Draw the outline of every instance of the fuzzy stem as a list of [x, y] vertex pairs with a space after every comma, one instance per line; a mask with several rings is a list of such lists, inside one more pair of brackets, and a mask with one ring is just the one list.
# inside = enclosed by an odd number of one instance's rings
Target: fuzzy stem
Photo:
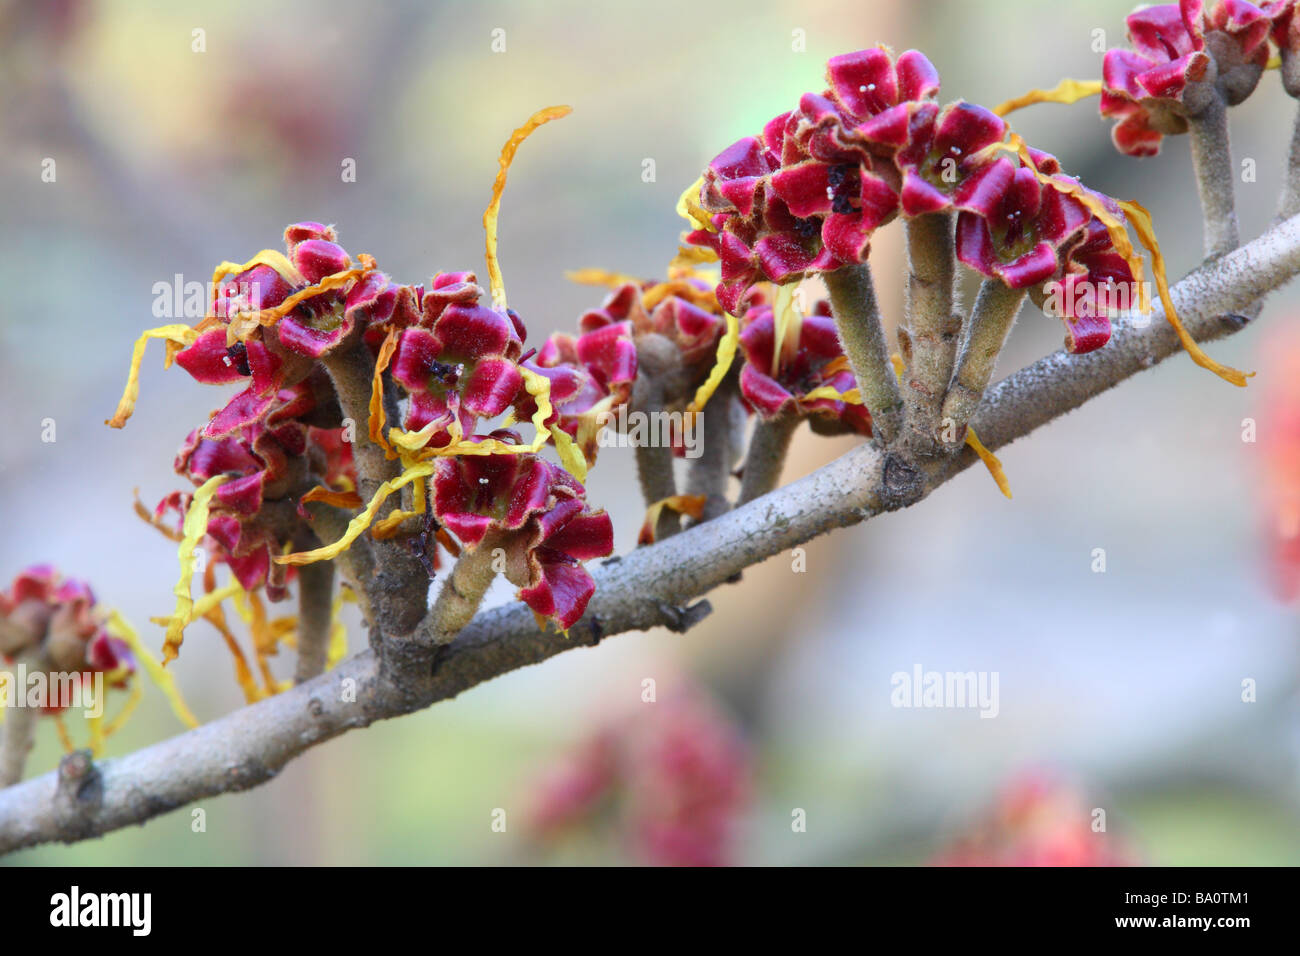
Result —
[[745, 460], [740, 493], [737, 506], [745, 504], [771, 491], [778, 485], [793, 435], [801, 419], [793, 409], [785, 409], [773, 419], [759, 419], [752, 434]]
[[1288, 154], [1287, 171], [1277, 217], [1280, 222], [1300, 213], [1300, 107], [1298, 107]]
[[[677, 492], [672, 449], [664, 445], [658, 445], [651, 441], [636, 443], [634, 450], [641, 490], [647, 507], [658, 501], [675, 496]], [[645, 416], [652, 423], [664, 410], [664, 395], [662, 378], [642, 370], [634, 384], [630, 412]], [[662, 540], [680, 531], [680, 519], [677, 513], [665, 507], [660, 514], [655, 530], [655, 540]]]
[[[325, 357], [324, 363], [336, 390], [343, 415], [353, 423], [356, 439], [352, 447], [358, 475], [358, 489], [363, 500], [369, 501], [382, 483], [400, 475], [400, 462], [388, 460], [382, 448], [368, 440], [366, 429], [373, 378], [374, 360], [364, 342], [359, 338], [349, 347], [341, 348]], [[417, 557], [398, 540], [372, 541], [371, 553], [374, 561], [374, 576], [362, 584], [369, 592], [375, 622], [384, 636], [393, 637], [411, 634], [425, 612], [428, 592], [428, 577]], [[396, 506], [396, 499], [391, 498], [379, 510], [376, 519], [383, 517]]]
[[[11, 674], [7, 692], [11, 700], [7, 702], [5, 719], [0, 728], [0, 789], [17, 783], [22, 779], [28, 756], [34, 744], [35, 730], [40, 713], [40, 708], [25, 706], [16, 706], [15, 696], [25, 693], [25, 688], [19, 687], [17, 681], [17, 668]], [[38, 655], [27, 653], [19, 656], [16, 662], [24, 665], [28, 671], [42, 668]]]
[[994, 371], [998, 357], [1008, 336], [1026, 292], [1022, 289], [1011, 289], [997, 278], [987, 278], [982, 282], [962, 344], [952, 382], [942, 403], [941, 422], [944, 438], [952, 437], [952, 449], [960, 448], [969, 422], [978, 407]]
[[333, 561], [323, 561], [303, 566], [298, 571], [299, 595], [298, 659], [294, 683], [303, 683], [325, 672], [331, 633], [333, 595], [335, 570]]
[[464, 550], [447, 576], [430, 612], [429, 632], [435, 645], [449, 644], [461, 629], [472, 620], [495, 576], [494, 551], [501, 546], [500, 537], [489, 532], [473, 550]]
[[909, 277], [904, 329], [900, 342], [908, 369], [904, 381], [905, 420], [911, 429], [927, 436], [932, 435], [938, 423], [940, 407], [955, 365], [961, 320], [954, 312], [955, 249], [952, 214], [948, 213], [930, 213], [908, 220], [906, 226], [909, 261]]
[[687, 477], [687, 494], [705, 496], [706, 501], [701, 521], [707, 521], [717, 517], [730, 509], [727, 492], [736, 457], [738, 443], [732, 414], [734, 401], [738, 388], [738, 378], [734, 370], [722, 381], [702, 412], [696, 424], [701, 453], [699, 457], [691, 461]]
[[1217, 257], [1235, 249], [1239, 244], [1238, 221], [1234, 206], [1234, 174], [1226, 103], [1216, 92], [1207, 108], [1189, 121], [1192, 156], [1204, 221], [1204, 253], [1207, 258]]
[[843, 266], [824, 275], [840, 339], [855, 375], [862, 399], [872, 417], [873, 435], [881, 445], [887, 445], [898, 435], [902, 414], [902, 402], [896, 374], [893, 368], [868, 264]]

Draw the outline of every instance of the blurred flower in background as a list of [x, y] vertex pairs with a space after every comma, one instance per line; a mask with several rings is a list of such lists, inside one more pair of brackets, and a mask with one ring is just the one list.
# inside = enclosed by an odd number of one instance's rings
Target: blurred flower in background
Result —
[[1265, 538], [1271, 587], [1280, 599], [1290, 602], [1300, 595], [1300, 335], [1293, 329], [1274, 329], [1270, 334], [1268, 346], [1262, 352], [1267, 364], [1263, 372], [1265, 385], [1259, 403], [1257, 427], [1262, 454], [1262, 488], [1263, 534]]
[[938, 855], [934, 863], [941, 866], [996, 866], [1051, 867], [1126, 866], [1141, 862], [1124, 838], [1100, 828], [1098, 821], [1105, 822], [1104, 808], [1088, 808], [1082, 790], [1043, 772], [1028, 772], [1012, 778], [984, 816]]
[[750, 802], [752, 769], [749, 749], [736, 726], [704, 689], [689, 685], [674, 690], [669, 699], [644, 703], [639, 710], [611, 719], [543, 772], [532, 786], [528, 828], [542, 848], [573, 836], [576, 831], [595, 831], [619, 846], [633, 861], [658, 866], [720, 866], [736, 862], [738, 828]]

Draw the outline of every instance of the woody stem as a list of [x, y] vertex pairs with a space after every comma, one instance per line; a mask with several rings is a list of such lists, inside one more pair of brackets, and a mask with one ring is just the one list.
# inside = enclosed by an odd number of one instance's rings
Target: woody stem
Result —
[[862, 400], [872, 416], [873, 435], [881, 445], [888, 445], [898, 434], [902, 416], [902, 402], [896, 374], [893, 368], [869, 267], [864, 264], [848, 265], [824, 275], [841, 343], [855, 375]]

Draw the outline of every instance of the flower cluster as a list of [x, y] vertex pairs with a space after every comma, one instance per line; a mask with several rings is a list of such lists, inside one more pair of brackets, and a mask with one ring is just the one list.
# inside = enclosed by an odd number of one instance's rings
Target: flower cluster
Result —
[[[245, 591], [263, 588], [273, 602], [286, 598], [289, 568], [272, 560], [311, 535], [303, 507], [305, 497], [318, 487], [339, 495], [355, 491], [356, 482], [351, 443], [347, 440], [336, 400], [322, 371], [317, 371], [300, 383], [277, 390], [255, 419], [230, 423], [229, 405], [204, 427], [190, 432], [177, 454], [174, 469], [199, 488], [219, 475], [227, 478], [213, 493], [206, 530], [207, 546], [215, 561], [226, 563]], [[174, 509], [179, 533], [194, 496], [175, 491], [160, 502], [154, 515], [161, 519]]]
[[[497, 455], [447, 457], [437, 462], [432, 481], [433, 514], [468, 549], [500, 547], [505, 577], [520, 589], [519, 596], [539, 617], [553, 619], [565, 630], [582, 616], [596, 586], [581, 562], [613, 553], [613, 526], [605, 510], [589, 510], [583, 486], [566, 471], [535, 455]], [[517, 445], [519, 436], [501, 430], [490, 437]]]
[[[962, 100], [940, 107], [938, 74], [924, 55], [911, 50], [896, 58], [885, 48], [877, 48], [832, 58], [826, 71], [830, 88], [823, 94], [804, 94], [797, 109], [768, 122], [761, 137], [743, 139], [714, 158], [703, 176], [698, 196], [685, 196], [685, 210], [697, 226], [685, 239], [716, 254], [722, 263], [718, 299], [735, 315], [743, 311], [742, 297], [757, 281], [790, 282], [868, 260], [873, 231], [900, 215], [909, 218], [936, 212], [957, 213], [956, 252], [964, 264], [1013, 288], [1038, 288], [1049, 282], [1087, 280], [1096, 286], [1132, 278], [1091, 268], [1099, 253], [1083, 245], [1098, 238], [1096, 206], [1104, 199], [1063, 174], [1054, 157], [1007, 141], [1007, 125], [993, 112]], [[1109, 334], [1098, 334], [1106, 310], [1085, 316], [1068, 307], [1063, 312], [1070, 349], [1081, 352], [1103, 345]], [[1089, 319], [1086, 330], [1074, 327], [1079, 318]], [[1116, 207], [1112, 218], [1123, 221]]]
[[1147, 7], [1132, 12], [1126, 20], [1131, 49], [1111, 49], [1104, 57], [1100, 115], [1118, 120], [1111, 135], [1118, 150], [1130, 156], [1151, 156], [1157, 154], [1164, 136], [1187, 132], [1189, 118], [1201, 114], [1217, 94], [1230, 106], [1242, 102], [1255, 89], [1270, 57], [1270, 36], [1279, 49], [1288, 53], [1300, 48], [1300, 32], [1296, 28], [1296, 0], [1269, 0], [1257, 6], [1245, 0], [1218, 0], [1208, 5], [1201, 0], [1184, 1]]
[[[37, 565], [20, 572], [7, 589], [0, 591], [0, 656], [7, 664], [21, 658], [36, 668], [53, 673], [102, 673], [107, 686], [120, 688], [128, 685], [136, 669], [136, 661], [131, 649], [125, 641], [110, 634], [96, 610], [95, 598], [89, 586], [81, 581], [64, 578], [50, 565]], [[50, 698], [45, 707], [46, 712], [55, 713], [71, 705], [71, 700]], [[65, 682], [50, 682], [51, 693], [63, 693], [70, 690]]]
[[603, 815], [611, 816], [618, 835], [637, 859], [658, 866], [716, 866], [733, 862], [735, 829], [749, 799], [752, 768], [747, 748], [735, 728], [711, 701], [700, 692], [683, 692], [656, 705], [653, 716], [638, 715], [607, 725], [552, 767], [532, 790], [535, 794], [528, 827], [536, 837], [550, 839], [592, 823]]
[[740, 345], [745, 360], [740, 373], [741, 393], [747, 405], [765, 419], [772, 419], [789, 410], [808, 419], [813, 429], [825, 434], [855, 432], [864, 436], [871, 436], [871, 414], [860, 402], [849, 400], [848, 393], [855, 388], [855, 379], [842, 350], [828, 303], [823, 300], [816, 303], [811, 313], [798, 324], [798, 333], [777, 350], [775, 314], [771, 305], [761, 305], [749, 309], [741, 321]]

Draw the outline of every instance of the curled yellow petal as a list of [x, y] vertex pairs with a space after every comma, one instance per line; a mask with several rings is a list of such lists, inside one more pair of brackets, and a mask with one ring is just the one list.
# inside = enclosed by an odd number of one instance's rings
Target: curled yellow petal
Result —
[[1152, 257], [1152, 270], [1160, 300], [1164, 308], [1166, 318], [1177, 334], [1182, 345], [1196, 364], [1214, 373], [1232, 384], [1243, 387], [1254, 373], [1245, 373], [1211, 359], [1187, 331], [1175, 311], [1166, 275], [1164, 260], [1157, 241], [1150, 213], [1136, 201], [1117, 201], [1135, 231], [1140, 241]]
[[703, 289], [682, 278], [674, 278], [655, 285], [645, 290], [642, 296], [642, 305], [648, 311], [653, 309], [661, 302], [670, 296], [681, 298], [716, 314], [722, 311], [717, 301], [716, 294], [712, 288]]
[[562, 465], [568, 471], [580, 482], [585, 483], [587, 479], [588, 464], [585, 456], [575, 443], [570, 435], [557, 422], [550, 429], [550, 433], [553, 440]]
[[981, 443], [973, 428], [968, 425], [965, 442], [976, 454], [981, 460], [993, 478], [999, 489], [1007, 499], [1011, 499], [1012, 495], [1008, 481], [999, 459]]
[[542, 109], [533, 114], [525, 124], [515, 130], [502, 148], [499, 158], [499, 170], [492, 189], [492, 198], [482, 217], [486, 235], [486, 257], [494, 308], [502, 309], [506, 308], [506, 298], [503, 279], [497, 254], [498, 240], [498, 224], [501, 201], [506, 182], [508, 170], [520, 145], [531, 133], [544, 124], [568, 115], [573, 110], [569, 105], [559, 105]]
[[139, 703], [143, 696], [143, 684], [139, 681], [133, 681], [128, 697], [112, 720], [102, 724], [99, 728], [92, 724], [92, 750], [94, 745], [96, 733], [100, 735], [100, 743], [120, 730], [137, 708]]
[[178, 550], [181, 569], [180, 577], [174, 589], [177, 600], [176, 607], [167, 630], [163, 650], [164, 662], [169, 662], [177, 657], [185, 626], [190, 622], [194, 603], [191, 596], [191, 585], [195, 562], [194, 551], [207, 530], [211, 499], [221, 484], [227, 480], [227, 475], [216, 475], [208, 480], [196, 490], [183, 522], [182, 537]]
[[646, 510], [645, 519], [638, 538], [638, 544], [649, 544], [654, 542], [657, 523], [662, 511], [667, 508], [698, 520], [702, 517], [708, 496], [683, 494], [668, 497], [652, 503]]
[[806, 392], [802, 397], [801, 401], [810, 401], [822, 399], [827, 399], [857, 405], [862, 404], [859, 390], [856, 386], [844, 392], [840, 392], [831, 386], [820, 386]]
[[227, 277], [245, 272], [259, 265], [266, 265], [274, 270], [292, 286], [302, 285], [306, 280], [283, 252], [270, 249], [265, 249], [243, 264], [224, 261], [217, 266], [213, 273], [212, 288], [215, 303], [215, 293], [222, 280]]
[[193, 328], [183, 324], [175, 324], [147, 330], [142, 333], [134, 344], [128, 378], [123, 394], [112, 418], [105, 421], [106, 426], [121, 429], [133, 413], [139, 392], [139, 373], [148, 341], [152, 339], [161, 339], [185, 345], [192, 344], [199, 334]]
[[429, 462], [415, 462], [399, 476], [380, 485], [372, 499], [365, 509], [351, 520], [343, 536], [337, 541], [310, 551], [293, 553], [275, 557], [275, 563], [299, 566], [323, 560], [333, 559], [344, 551], [369, 527], [382, 504], [390, 495], [418, 478], [427, 477], [433, 473], [433, 465]]
[[325, 292], [341, 288], [364, 276], [374, 268], [372, 259], [365, 255], [357, 257], [364, 262], [362, 267], [344, 270], [325, 277], [318, 282], [294, 293], [276, 306], [254, 311], [239, 313], [231, 317], [227, 327], [227, 344], [232, 345], [237, 341], [246, 340], [259, 328], [273, 325], [290, 312], [301, 302]]
[[726, 314], [727, 328], [718, 345], [716, 361], [714, 366], [705, 382], [698, 388], [694, 397], [687, 409], [688, 413], [696, 414], [702, 410], [730, 369], [737, 350], [739, 339], [739, 321], [734, 315]]
[[[1079, 181], [1065, 176], [1045, 174], [1037, 170], [1023, 138], [1009, 132], [1007, 140], [988, 147], [990, 151], [1004, 150], [1017, 153], [1024, 165], [1033, 171], [1039, 181], [1077, 200], [1105, 225], [1117, 253], [1126, 261], [1138, 287], [1140, 307], [1143, 312], [1150, 311], [1149, 298], [1145, 288], [1143, 258], [1134, 248], [1127, 232], [1126, 222], [1112, 212], [1101, 198], [1085, 189]], [[1168, 284], [1163, 255], [1159, 247], [1150, 213], [1135, 200], [1114, 200], [1134, 229], [1141, 244], [1151, 255], [1153, 276], [1166, 318], [1177, 334], [1181, 343], [1195, 363], [1233, 384], [1244, 387], [1250, 375], [1212, 360], [1185, 329], [1175, 310]]]
[[341, 618], [341, 609], [346, 596], [352, 592], [341, 589], [332, 603], [329, 647], [327, 651], [326, 669], [330, 670], [337, 666], [347, 655], [347, 630]]
[[199, 726], [199, 722], [185, 703], [172, 677], [157, 660], [145, 645], [138, 633], [117, 610], [111, 610], [108, 616], [107, 626], [111, 633], [126, 643], [152, 683], [164, 694], [176, 716], [185, 724], [191, 728]]
[[356, 491], [338, 491], [321, 486], [316, 486], [303, 495], [301, 499], [302, 503], [320, 502], [331, 506], [349, 510], [360, 508], [364, 503]]
[[399, 332], [394, 328], [389, 331], [384, 340], [377, 355], [373, 379], [369, 408], [368, 430], [371, 441], [380, 446], [389, 460], [394, 460], [398, 457], [396, 452], [384, 437], [385, 413], [383, 399], [383, 374], [390, 363], [397, 346]]
[[1039, 103], [1050, 103], [1071, 104], [1085, 98], [1100, 94], [1102, 90], [1102, 81], [1081, 81], [1067, 78], [1062, 80], [1057, 86], [1049, 90], [1034, 89], [1021, 96], [1005, 101], [992, 110], [996, 115], [1003, 116], [1023, 107]]
[[690, 224], [693, 229], [701, 229], [711, 232], [716, 232], [709, 214], [700, 203], [700, 196], [704, 183], [704, 177], [701, 176], [683, 191], [676, 204], [676, 213]]
[[687, 245], [684, 241], [679, 244], [677, 254], [670, 263], [669, 270], [690, 268], [696, 265], [714, 263], [718, 262], [720, 257], [714, 250], [706, 246]]

